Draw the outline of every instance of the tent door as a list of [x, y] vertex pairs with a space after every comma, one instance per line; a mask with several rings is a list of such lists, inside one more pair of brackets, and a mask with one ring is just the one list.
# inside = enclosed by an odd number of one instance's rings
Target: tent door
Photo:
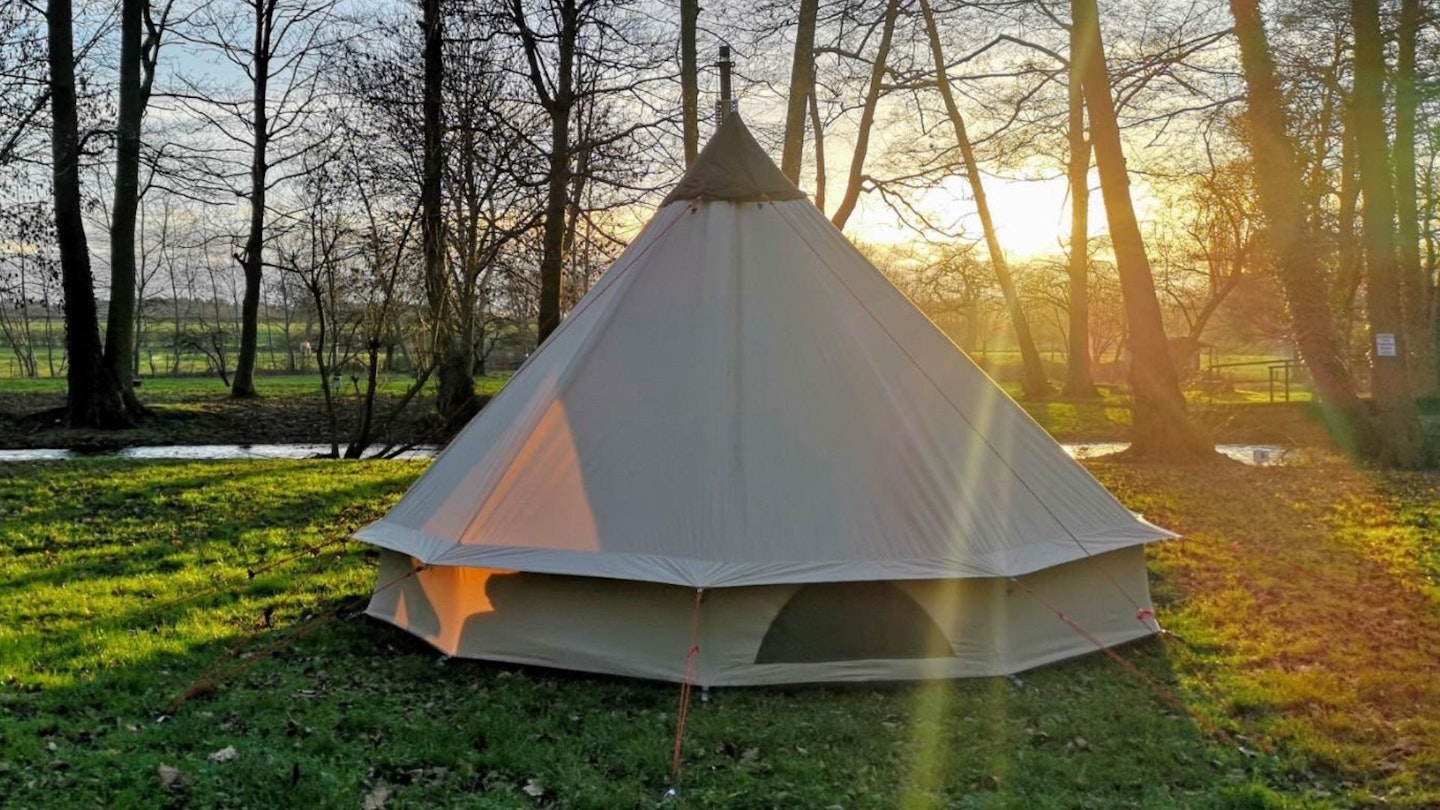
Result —
[[954, 652], [948, 640], [926, 611], [896, 585], [886, 582], [844, 582], [806, 585], [797, 591], [780, 610], [768, 629], [754, 663], [812, 663], [864, 660], [953, 657]]

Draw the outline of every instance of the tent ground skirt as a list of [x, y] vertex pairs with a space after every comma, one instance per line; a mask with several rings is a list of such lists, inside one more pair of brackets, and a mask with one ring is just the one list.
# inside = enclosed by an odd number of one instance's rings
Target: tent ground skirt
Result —
[[1143, 547], [1130, 547], [1065, 564], [1011, 580], [996, 578], [750, 586], [706, 590], [697, 605], [696, 591], [675, 585], [434, 565], [406, 577], [415, 562], [406, 555], [384, 550], [375, 593], [366, 612], [423, 638], [438, 649], [453, 656], [671, 681], [682, 680], [687, 651], [698, 644], [694, 681], [704, 686], [721, 686], [974, 677], [1009, 674], [1095, 651], [1095, 645], [1056, 615], [1057, 610], [1106, 646], [1152, 635], [1154, 623], [1136, 613], [1150, 605]]

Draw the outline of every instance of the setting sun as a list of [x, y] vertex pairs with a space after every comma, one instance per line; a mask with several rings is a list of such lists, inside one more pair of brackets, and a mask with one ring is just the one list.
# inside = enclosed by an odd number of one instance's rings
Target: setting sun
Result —
[[[985, 189], [1001, 246], [1012, 263], [1042, 256], [1062, 254], [1067, 249], [1069, 229], [1067, 183], [1062, 177], [1021, 181], [987, 176]], [[950, 239], [980, 241], [983, 236], [968, 183], [956, 175], [915, 196], [912, 205], [936, 226], [946, 228]], [[874, 194], [864, 199], [845, 229], [858, 240], [880, 244], [912, 243], [916, 240], [916, 230], [901, 221], [898, 215]], [[1100, 229], [1092, 216], [1092, 235]]]

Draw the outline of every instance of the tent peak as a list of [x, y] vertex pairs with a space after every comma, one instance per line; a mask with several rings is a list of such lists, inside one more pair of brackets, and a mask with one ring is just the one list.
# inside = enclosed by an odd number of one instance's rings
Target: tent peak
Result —
[[713, 201], [718, 200], [735, 202], [803, 199], [806, 195], [789, 180], [774, 163], [748, 130], [738, 112], [732, 112], [724, 118], [715, 133], [675, 187], [663, 201], [662, 205], [681, 200]]

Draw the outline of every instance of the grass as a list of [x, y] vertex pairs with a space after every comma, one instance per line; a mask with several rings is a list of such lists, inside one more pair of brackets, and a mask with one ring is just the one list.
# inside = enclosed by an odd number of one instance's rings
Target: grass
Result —
[[[258, 378], [259, 400], [232, 400], [218, 378], [176, 377], [148, 379], [139, 394], [153, 414], [135, 428], [117, 431], [71, 429], [42, 424], [33, 416], [64, 404], [64, 380], [0, 380], [0, 446], [12, 448], [35, 447], [63, 447], [93, 450], [140, 445], [323, 443], [329, 440], [331, 431], [318, 380], [314, 375], [272, 375]], [[383, 378], [376, 406], [377, 445], [441, 442], [446, 436], [433, 417], [433, 385], [410, 403], [395, 419], [390, 418], [412, 380], [406, 375]], [[347, 378], [335, 397], [336, 435], [342, 444], [349, 440], [361, 413], [361, 402]], [[508, 372], [477, 379], [478, 394], [490, 397], [508, 381]]]
[[1187, 535], [1184, 541], [1156, 547], [1152, 561], [1160, 599], [1170, 602], [1169, 626], [1190, 642], [1173, 661], [1201, 711], [1238, 722], [1251, 736], [1296, 764], [1306, 780], [1341, 798], [1340, 805], [1440, 807], [1440, 543], [1433, 529], [1440, 517], [1440, 477], [1433, 473], [1381, 473], [1329, 462], [1316, 468], [1236, 469], [1221, 475], [1180, 469], [1107, 467], [1101, 478], [1150, 517]]
[[[189, 346], [182, 346], [179, 353], [179, 364], [175, 365], [175, 324], [167, 318], [147, 318], [139, 337], [139, 353], [142, 372], [148, 375], [161, 371], [185, 374], [205, 374], [213, 368], [212, 361], [204, 353]], [[306, 334], [307, 324], [302, 320], [292, 321], [290, 334], [287, 338], [283, 321], [262, 318], [257, 325], [257, 365], [262, 371], [286, 368], [288, 359], [287, 346], [293, 347], [296, 362], [313, 366], [313, 356], [302, 347], [310, 337]], [[48, 343], [45, 320], [32, 318], [29, 324], [29, 333], [35, 341], [33, 350], [36, 367], [41, 374], [50, 374], [52, 369], [63, 378], [65, 353], [63, 321], [58, 312], [51, 321]], [[24, 375], [24, 367], [9, 344], [0, 349], [0, 377], [15, 377]], [[240, 330], [236, 322], [228, 320], [220, 325], [226, 332], [225, 348], [228, 364], [232, 369], [239, 351]], [[185, 319], [180, 326], [181, 331], [207, 334], [216, 327], [214, 321]], [[99, 325], [102, 335], [106, 328], [103, 309]]]
[[[185, 376], [175, 377], [144, 377], [139, 393], [145, 402], [180, 403], [228, 397], [229, 389], [217, 376]], [[320, 381], [315, 373], [303, 374], [257, 374], [256, 387], [262, 398], [290, 398], [300, 396], [322, 396]], [[0, 394], [42, 394], [63, 396], [67, 387], [64, 378], [43, 378], [0, 378]], [[394, 396], [402, 395], [414, 381], [410, 375], [381, 375], [379, 393]], [[493, 395], [508, 381], [509, 373], [477, 378], [477, 393]], [[335, 390], [340, 395], [354, 397], [355, 389], [348, 375]], [[433, 381], [427, 384], [428, 389], [434, 389]]]
[[1112, 441], [1128, 435], [1131, 422], [1129, 397], [1123, 397], [1110, 389], [1101, 389], [1101, 397], [1096, 400], [1028, 400], [1018, 397], [1019, 390], [1008, 391], [1043, 428], [1060, 441]]
[[[346, 807], [388, 796], [385, 807], [657, 807], [666, 788], [677, 695], [675, 686], [443, 660], [415, 638], [353, 614], [374, 582], [371, 556], [336, 543], [388, 507], [424, 465], [404, 462], [88, 462], [0, 466], [0, 737], [0, 794], [6, 807]], [[1186, 640], [1129, 645], [1121, 654], [1179, 695], [1190, 710], [1236, 735], [1253, 756], [1222, 744], [1105, 657], [1096, 656], [1011, 678], [844, 689], [723, 689], [691, 712], [678, 807], [952, 808], [1434, 806], [1440, 803], [1440, 641], [1435, 476], [1364, 473], [1341, 467], [1253, 470], [1232, 465], [1213, 470], [1099, 464], [1093, 469], [1128, 502], [1190, 538], [1154, 548], [1152, 566], [1163, 620]], [[157, 722], [209, 670], [215, 682]], [[230, 763], [208, 758], [229, 746], [238, 753]], [[184, 774], [165, 787], [161, 765]]]

